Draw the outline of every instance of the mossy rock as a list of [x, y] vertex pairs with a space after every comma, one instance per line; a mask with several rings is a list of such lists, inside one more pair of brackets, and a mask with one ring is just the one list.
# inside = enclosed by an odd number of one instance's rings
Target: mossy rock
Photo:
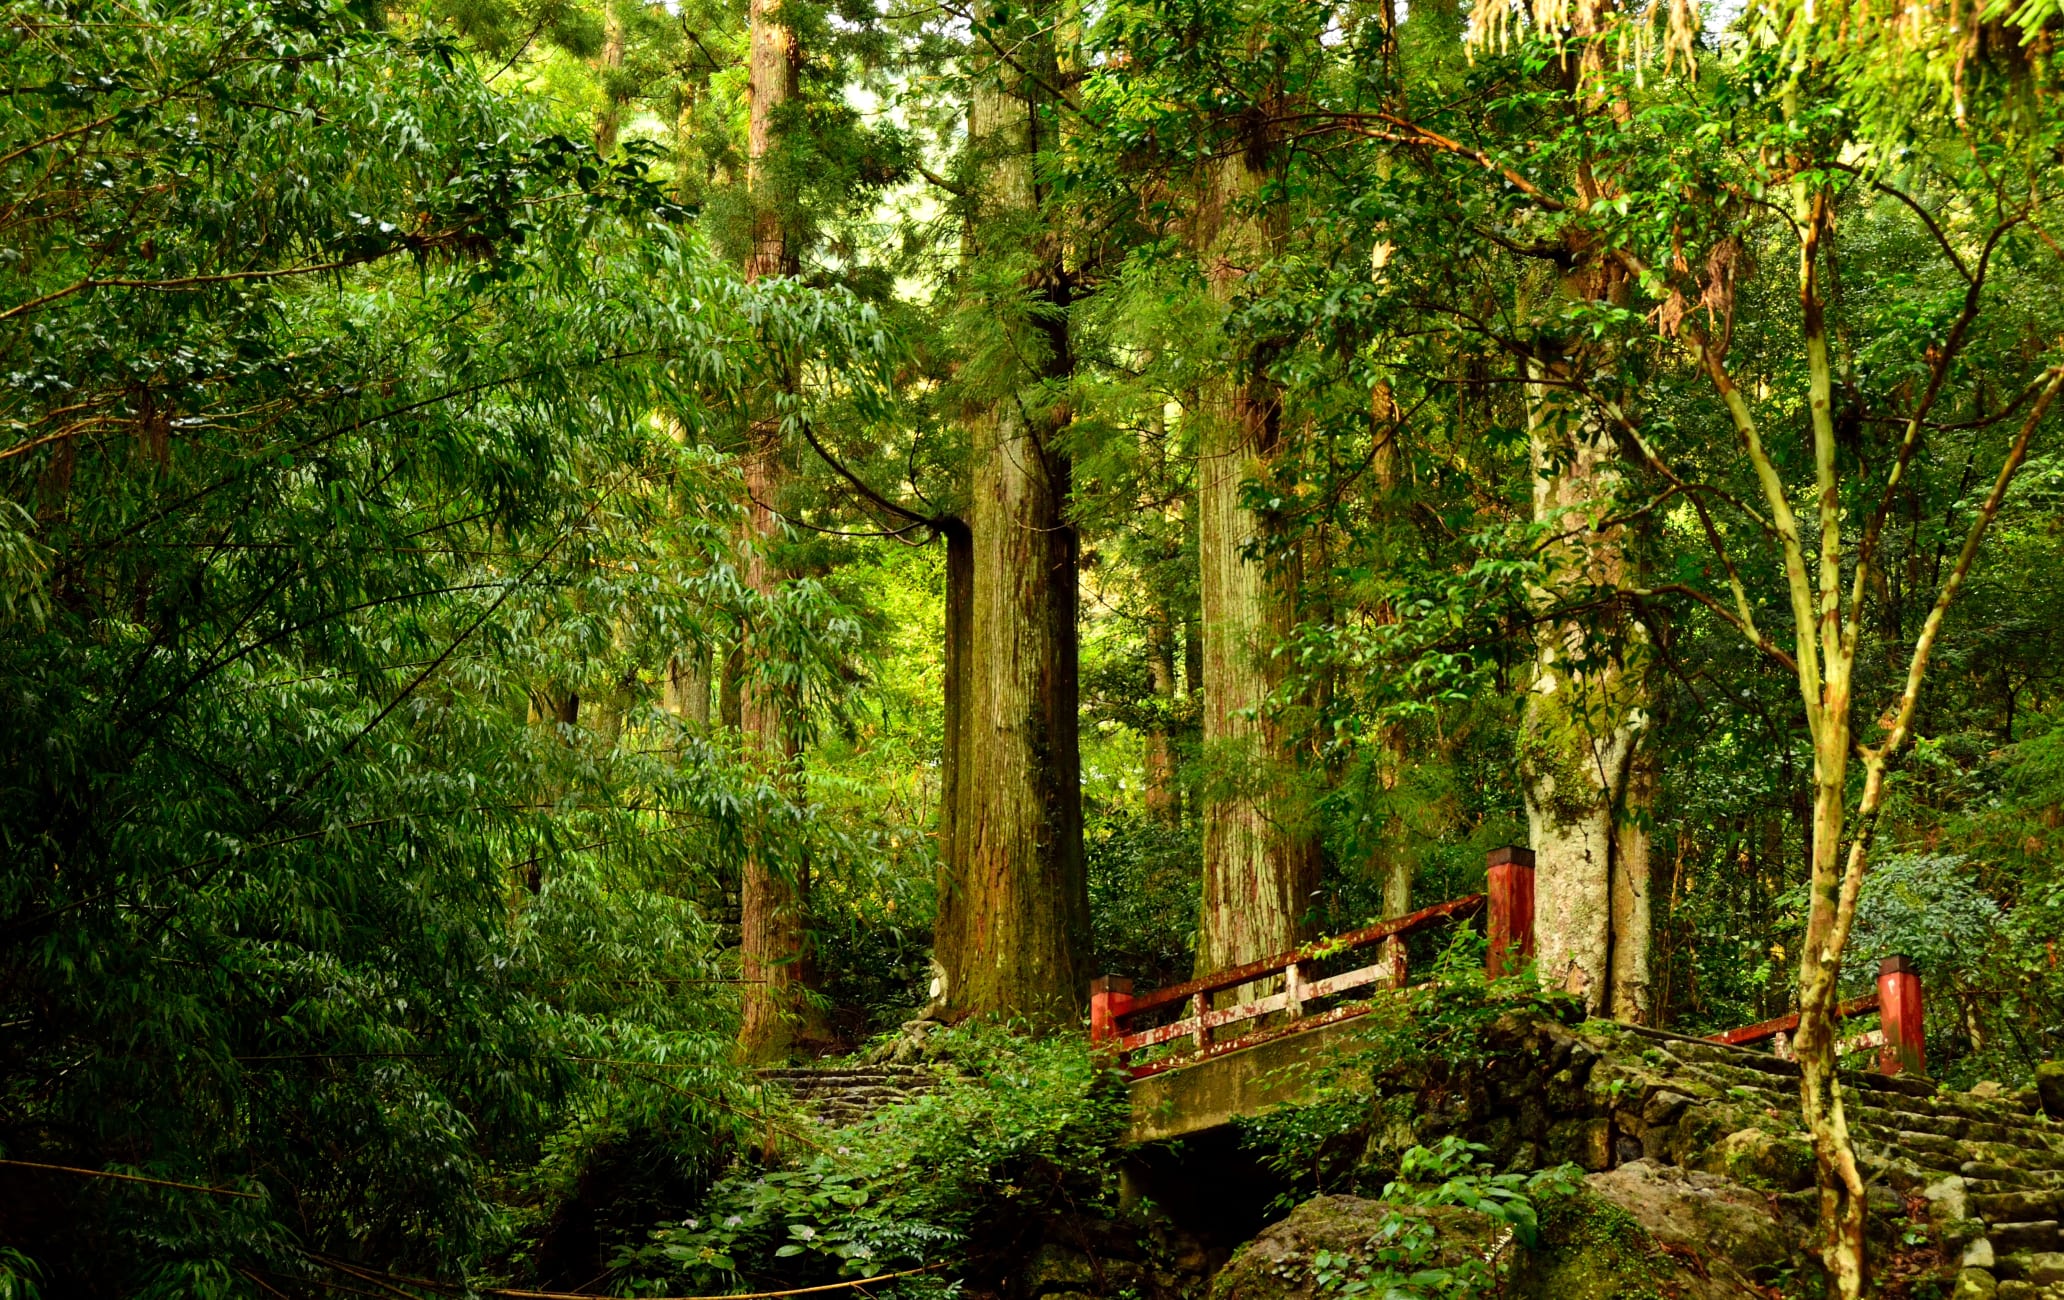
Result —
[[1559, 1201], [1544, 1208], [1541, 1246], [1518, 1259], [1506, 1292], [1515, 1300], [1673, 1300], [1687, 1294], [1673, 1275], [1682, 1267], [1660, 1250], [1652, 1237], [1622, 1208], [1589, 1194]]
[[1496, 1234], [1486, 1216], [1456, 1207], [1405, 1207], [1353, 1196], [1317, 1196], [1299, 1205], [1290, 1216], [1243, 1245], [1213, 1280], [1210, 1300], [1324, 1300], [1339, 1289], [1341, 1280], [1361, 1267], [1379, 1267], [1384, 1251], [1415, 1227], [1431, 1230], [1433, 1253], [1415, 1267], [1459, 1269], [1494, 1253]]
[[1406, 1207], [1350, 1196], [1316, 1196], [1242, 1247], [1213, 1281], [1210, 1300], [1328, 1300], [1385, 1261], [1384, 1251], [1411, 1229], [1430, 1232], [1431, 1250], [1410, 1267], [1451, 1269], [1478, 1277], [1462, 1294], [1513, 1300], [1730, 1300], [1756, 1294], [1755, 1280], [1794, 1261], [1794, 1246], [1758, 1194], [1714, 1176], [1639, 1162], [1587, 1179], [1582, 1192], [1547, 1199], [1540, 1207], [1540, 1241], [1534, 1250], [1522, 1250], [1504, 1228], [1478, 1213], [1454, 1207]]
[[1815, 1184], [1816, 1164], [1811, 1147], [1801, 1139], [1775, 1134], [1765, 1129], [1750, 1127], [1730, 1133], [1706, 1151], [1699, 1163], [1704, 1170], [1750, 1186], [1764, 1186], [1780, 1191], [1802, 1190]]

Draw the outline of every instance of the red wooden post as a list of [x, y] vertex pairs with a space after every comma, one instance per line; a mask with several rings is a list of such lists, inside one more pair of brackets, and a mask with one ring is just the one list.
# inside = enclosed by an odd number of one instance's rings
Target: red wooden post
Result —
[[1527, 848], [1505, 847], [1492, 850], [1488, 856], [1488, 937], [1487, 972], [1494, 978], [1514, 972], [1534, 951], [1534, 852]]
[[1890, 956], [1881, 960], [1878, 982], [1881, 1029], [1884, 1041], [1879, 1054], [1879, 1072], [1888, 1075], [1907, 1073], [1925, 1076], [1924, 1028], [1921, 981], [1912, 961], [1904, 956]]
[[1105, 974], [1092, 980], [1090, 994], [1090, 1037], [1093, 1044], [1116, 1039], [1122, 1033], [1117, 1021], [1130, 1010], [1133, 1000], [1133, 980]]

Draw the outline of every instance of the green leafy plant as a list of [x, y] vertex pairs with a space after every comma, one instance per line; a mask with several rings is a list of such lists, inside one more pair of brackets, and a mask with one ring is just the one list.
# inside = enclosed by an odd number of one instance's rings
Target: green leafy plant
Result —
[[[956, 1068], [937, 1087], [848, 1128], [821, 1131], [802, 1119], [791, 1131], [788, 1159], [738, 1171], [718, 1184], [693, 1218], [655, 1227], [645, 1242], [624, 1249], [613, 1263], [621, 1272], [660, 1292], [679, 1284], [706, 1291], [750, 1282], [791, 1284], [927, 1269], [994, 1254], [1056, 1207], [1095, 1212], [1115, 1211], [1117, 1139], [1127, 1101], [1079, 1039], [1023, 1040], [996, 1026], [977, 1025], [935, 1034], [934, 1049]], [[931, 1296], [947, 1285], [948, 1276], [922, 1273], [884, 1285], [887, 1292]]]
[[1480, 1160], [1484, 1147], [1449, 1135], [1432, 1147], [1416, 1146], [1404, 1153], [1398, 1178], [1384, 1187], [1379, 1204], [1416, 1210], [1452, 1207], [1480, 1214], [1491, 1228], [1490, 1250], [1475, 1255], [1443, 1239], [1431, 1217], [1410, 1213], [1387, 1213], [1366, 1245], [1354, 1252], [1317, 1251], [1310, 1262], [1313, 1279], [1321, 1294], [1352, 1300], [1440, 1300], [1484, 1295], [1493, 1290], [1505, 1266], [1508, 1243], [1530, 1251], [1540, 1244], [1540, 1206], [1544, 1200], [1572, 1196], [1581, 1186], [1581, 1173], [1569, 1165], [1527, 1174], [1499, 1174]]

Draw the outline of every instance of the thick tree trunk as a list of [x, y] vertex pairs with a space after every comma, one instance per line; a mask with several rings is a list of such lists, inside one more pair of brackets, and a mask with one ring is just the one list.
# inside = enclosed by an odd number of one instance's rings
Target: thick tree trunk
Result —
[[[1646, 725], [1648, 632], [1638, 621], [1596, 635], [1574, 619], [1549, 621], [1539, 630], [1534, 675], [1523, 718], [1518, 756], [1536, 865], [1536, 958], [1544, 981], [1578, 996], [1593, 1015], [1645, 1007], [1648, 983], [1647, 837], [1644, 800], [1654, 782], [1633, 780]], [[1603, 526], [1618, 482], [1612, 444], [1596, 421], [1566, 402], [1551, 380], [1531, 385], [1535, 518], [1566, 538], [1550, 551], [1566, 564], [1559, 579], [1564, 590], [1540, 593], [1545, 604], [1576, 590], [1617, 586], [1628, 569], [1624, 528]], [[1641, 932], [1615, 932], [1619, 913]], [[1628, 986], [1616, 993], [1616, 975]]]
[[1078, 538], [1066, 516], [1073, 470], [1057, 439], [1069, 416], [1044, 390], [1072, 369], [1063, 240], [1041, 203], [1038, 162], [1052, 129], [1047, 88], [1059, 82], [1052, 24], [1040, 22], [1035, 37], [1012, 42], [1012, 58], [982, 69], [970, 108], [969, 142], [982, 167], [978, 215], [963, 239], [969, 261], [1020, 268], [1020, 286], [1042, 306], [1029, 316], [1013, 301], [987, 305], [1015, 332], [1020, 368], [971, 420], [971, 504], [964, 524], [948, 522], [946, 726], [940, 833], [942, 860], [935, 942], [934, 1008], [946, 1018], [996, 1014], [1043, 1026], [1072, 1021], [1086, 990], [1089, 919], [1081, 840], [1077, 666]]
[[[808, 995], [814, 974], [807, 934], [808, 864], [801, 860], [776, 863], [757, 844], [748, 851], [741, 878], [742, 1017], [737, 1051], [743, 1061], [770, 1061], [788, 1058], [799, 1046], [817, 1045], [827, 1037]], [[782, 23], [779, 0], [754, 0], [750, 12], [749, 97], [747, 190], [754, 214], [752, 242], [745, 269], [748, 281], [795, 274], [796, 260], [767, 177], [767, 158], [776, 143], [776, 119], [798, 88], [797, 51], [793, 32]], [[781, 525], [773, 510], [789, 480], [777, 420], [764, 400], [755, 404], [743, 468], [748, 499], [743, 578], [761, 596], [773, 595], [782, 577], [767, 555], [767, 545], [780, 537]], [[747, 664], [739, 682], [739, 729], [746, 746], [764, 756], [766, 769], [787, 781], [799, 749], [797, 719], [788, 715], [797, 703], [763, 681]]]
[[[981, 219], [970, 235], [976, 256], [1023, 263], [1026, 287], [1050, 309], [1022, 326], [1029, 371], [973, 420], [967, 642], [959, 678], [957, 797], [935, 941], [945, 1015], [1007, 1015], [1045, 1026], [1072, 1021], [1087, 989], [1088, 898], [1081, 843], [1077, 700], [1077, 537], [1066, 515], [1072, 471], [1055, 438], [1067, 418], [1040, 393], [1042, 383], [1066, 374], [1071, 363], [1059, 239], [1043, 225], [1034, 165], [1041, 147], [1040, 86], [1028, 76], [1008, 91], [986, 81], [975, 90], [969, 139], [986, 163]], [[1020, 60], [1051, 72], [1052, 53], [1031, 40], [1018, 46]]]
[[1075, 635], [1075, 540], [1061, 513], [1061, 494], [1037, 441], [1008, 406], [983, 430], [975, 488], [969, 646], [954, 845], [961, 866], [950, 886], [951, 928], [941, 935], [949, 1012], [1022, 1016], [1039, 1024], [1070, 1020], [1086, 988], [1087, 888], [1081, 853]]
[[[785, 1059], [801, 1047], [819, 1046], [827, 1036], [808, 995], [815, 978], [807, 936], [808, 864], [801, 859], [775, 863], [758, 843], [748, 848], [741, 877], [741, 938], [742, 1018], [737, 1049], [742, 1060], [760, 1062]], [[794, 764], [800, 752], [793, 700], [746, 668], [739, 683], [739, 729], [744, 746], [762, 757], [764, 770], [784, 784], [795, 780]], [[767, 557], [765, 543], [779, 536], [780, 525], [770, 506], [785, 474], [778, 462], [779, 446], [767, 446], [746, 458], [745, 479], [750, 502], [747, 522], [756, 543], [745, 548], [745, 583], [761, 595], [772, 595], [781, 577]]]
[[[1203, 796], [1204, 847], [1202, 921], [1196, 968], [1207, 973], [1294, 947], [1318, 879], [1318, 849], [1292, 794], [1289, 759], [1279, 725], [1270, 715], [1266, 699], [1282, 678], [1271, 651], [1294, 627], [1298, 573], [1293, 559], [1260, 555], [1265, 522], [1242, 502], [1242, 484], [1263, 475], [1280, 439], [1278, 394], [1250, 351], [1204, 394], [1199, 417], [1197, 486], [1204, 681], [1203, 740], [1208, 773]], [[1261, 183], [1245, 153], [1215, 164], [1202, 222], [1207, 280], [1217, 301], [1229, 303], [1245, 275], [1266, 257], [1268, 241], [1261, 219], [1244, 208]]]

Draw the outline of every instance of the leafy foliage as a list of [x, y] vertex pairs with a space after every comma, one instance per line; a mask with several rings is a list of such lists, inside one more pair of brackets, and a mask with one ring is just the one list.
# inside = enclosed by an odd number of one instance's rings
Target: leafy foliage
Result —
[[[1494, 1173], [1479, 1157], [1485, 1148], [1450, 1136], [1431, 1148], [1416, 1145], [1403, 1154], [1398, 1179], [1384, 1187], [1379, 1202], [1402, 1207], [1459, 1207], [1484, 1217], [1500, 1244], [1508, 1240], [1527, 1251], [1540, 1244], [1540, 1201], [1573, 1196], [1581, 1187], [1580, 1175], [1573, 1167], [1560, 1166], [1528, 1174]], [[1369, 1300], [1436, 1300], [1440, 1297], [1471, 1297], [1494, 1292], [1507, 1257], [1500, 1248], [1488, 1258], [1468, 1255], [1459, 1263], [1439, 1263], [1441, 1238], [1436, 1224], [1421, 1215], [1387, 1215], [1366, 1250], [1353, 1254], [1319, 1250], [1310, 1262], [1314, 1279], [1322, 1294]]]
[[662, 1295], [670, 1284], [706, 1289], [739, 1284], [804, 1285], [840, 1278], [927, 1270], [880, 1285], [884, 1291], [919, 1297], [947, 1294], [952, 1278], [928, 1271], [953, 1260], [979, 1270], [1008, 1255], [1045, 1212], [1110, 1212], [1116, 1208], [1116, 1138], [1127, 1114], [1127, 1097], [1078, 1039], [1028, 1042], [991, 1027], [974, 1027], [935, 1036], [944, 1058], [964, 1072], [945, 1077], [938, 1089], [819, 1139], [807, 1130], [790, 1130], [791, 1162], [741, 1170], [717, 1186], [692, 1219], [655, 1229], [650, 1242], [626, 1250], [616, 1261]]
[[[764, 361], [762, 342], [839, 350], [871, 333], [849, 300], [791, 288], [752, 295], [707, 254], [632, 155], [606, 165], [531, 103], [494, 92], [450, 45], [387, 30], [347, 6], [202, 4], [36, 7], [10, 19], [3, 162], [8, 230], [4, 480], [8, 631], [0, 641], [0, 962], [5, 968], [5, 1155], [47, 1164], [121, 1168], [202, 1188], [184, 1193], [56, 1174], [37, 1176], [8, 1230], [53, 1289], [192, 1295], [356, 1264], [461, 1275], [488, 1266], [515, 1229], [495, 1182], [562, 1125], [676, 1125], [715, 1151], [751, 1111], [729, 1059], [725, 999], [679, 992], [725, 978], [714, 930], [693, 905], [749, 841], [800, 854], [817, 835], [809, 811], [730, 751], [658, 712], [629, 663], [751, 627], [759, 672], [802, 680], [839, 652], [841, 614], [811, 586], [757, 604], [730, 573], [730, 471], [700, 444], [662, 429], [721, 430], [728, 396]], [[586, 695], [610, 723], [596, 730], [530, 724], [538, 703]]]

